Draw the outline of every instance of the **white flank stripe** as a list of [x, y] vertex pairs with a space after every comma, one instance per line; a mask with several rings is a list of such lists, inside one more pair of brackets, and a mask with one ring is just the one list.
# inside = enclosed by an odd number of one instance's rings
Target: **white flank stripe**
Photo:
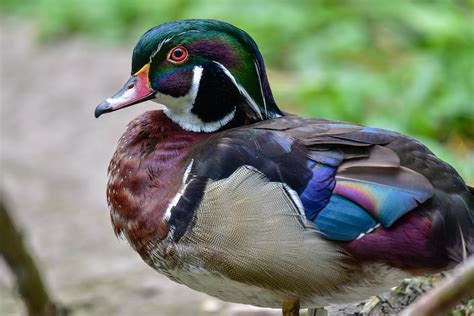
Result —
[[284, 188], [289, 194], [291, 198], [296, 206], [301, 216], [306, 219], [305, 213], [304, 211], [304, 207], [297, 193], [292, 189], [285, 183], [282, 183]]
[[191, 161], [186, 168], [185, 172], [183, 177], [182, 184], [178, 192], [173, 198], [167, 208], [165, 212], [164, 219], [168, 222], [171, 216], [171, 209], [175, 206], [176, 206], [180, 199], [184, 193], [187, 187], [188, 183], [186, 183], [188, 179], [194, 160], [191, 160]]

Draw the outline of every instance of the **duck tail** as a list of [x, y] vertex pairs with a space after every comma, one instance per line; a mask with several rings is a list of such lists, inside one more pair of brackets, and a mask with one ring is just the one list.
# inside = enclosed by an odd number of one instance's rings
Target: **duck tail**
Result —
[[[474, 188], [468, 186], [465, 191], [455, 196], [450, 196], [456, 198], [449, 198], [444, 195], [445, 201], [444, 209], [445, 211], [441, 217], [435, 217], [438, 219], [434, 222], [438, 229], [437, 233], [445, 242], [448, 257], [456, 264], [464, 260], [468, 257], [474, 254]], [[441, 226], [436, 225], [441, 224]]]
[[466, 253], [464, 257], [465, 260], [467, 256], [471, 256], [474, 255], [474, 187], [468, 186], [467, 187], [469, 192], [468, 196], [466, 200], [468, 216], [470, 220], [470, 225], [466, 226], [468, 231], [464, 233], [465, 245]]

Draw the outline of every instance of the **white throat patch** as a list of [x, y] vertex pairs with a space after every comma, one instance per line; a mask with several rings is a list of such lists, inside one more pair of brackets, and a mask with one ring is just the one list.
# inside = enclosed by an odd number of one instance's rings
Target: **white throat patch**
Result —
[[173, 97], [169, 95], [158, 93], [153, 101], [165, 105], [164, 113], [174, 122], [186, 130], [196, 132], [214, 132], [231, 121], [234, 117], [236, 109], [231, 112], [218, 121], [212, 122], [203, 122], [198, 116], [191, 112], [198, 93], [203, 71], [203, 67], [199, 66], [195, 66], [193, 70], [193, 78], [192, 85], [189, 91], [186, 95], [179, 97]]

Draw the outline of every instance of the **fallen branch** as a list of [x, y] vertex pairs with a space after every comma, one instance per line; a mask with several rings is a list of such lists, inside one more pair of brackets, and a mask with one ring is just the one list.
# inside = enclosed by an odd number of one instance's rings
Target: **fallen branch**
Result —
[[461, 264], [444, 280], [432, 290], [419, 298], [401, 313], [402, 316], [428, 316], [444, 315], [457, 304], [464, 299], [474, 296], [474, 255], [468, 258]]
[[0, 197], [0, 253], [4, 258], [7, 264], [13, 272], [16, 278], [18, 290], [26, 305], [29, 315], [48, 316], [57, 315], [57, 309], [55, 304], [51, 301], [46, 289], [41, 279], [39, 271], [33, 259], [23, 243], [21, 234], [15, 225], [7, 210], [7, 208], [1, 196]]

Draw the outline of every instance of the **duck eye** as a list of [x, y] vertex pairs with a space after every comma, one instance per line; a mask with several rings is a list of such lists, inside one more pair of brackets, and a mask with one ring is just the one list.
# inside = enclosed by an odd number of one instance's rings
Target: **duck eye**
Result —
[[172, 49], [171, 50], [168, 55], [167, 60], [173, 63], [181, 63], [185, 61], [187, 59], [188, 55], [188, 51], [182, 46], [177, 46]]

